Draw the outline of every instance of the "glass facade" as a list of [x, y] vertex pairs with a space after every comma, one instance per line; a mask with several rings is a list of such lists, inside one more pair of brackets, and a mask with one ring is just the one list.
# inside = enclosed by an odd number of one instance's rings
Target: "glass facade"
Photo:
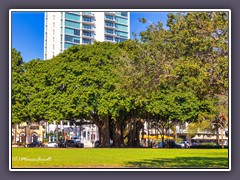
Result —
[[116, 36], [115, 41], [117, 42], [121, 42], [126, 41], [126, 39], [118, 38]]
[[67, 27], [71, 27], [80, 29], [80, 23], [75, 22], [67, 20], [65, 20], [65, 26]]
[[127, 25], [128, 24], [128, 20], [126, 18], [118, 17], [116, 15], [116, 22], [119, 23], [126, 24]]
[[117, 24], [114, 26], [118, 29], [117, 30], [128, 32], [128, 26], [126, 25]]
[[128, 33], [127, 32], [115, 31], [117, 36], [122, 37], [128, 38]]
[[68, 28], [65, 28], [65, 33], [71, 35], [81, 36], [80, 35], [80, 30]]
[[74, 44], [65, 42], [64, 45], [64, 49], [66, 49], [71, 46], [76, 45]]
[[116, 12], [116, 16], [119, 16], [128, 17], [128, 12]]
[[68, 19], [76, 21], [80, 21], [80, 16], [75, 14], [65, 13], [65, 18]]
[[72, 36], [68, 35], [65, 35], [65, 41], [76, 43], [80, 44], [78, 43], [80, 43], [80, 39], [81, 38]]

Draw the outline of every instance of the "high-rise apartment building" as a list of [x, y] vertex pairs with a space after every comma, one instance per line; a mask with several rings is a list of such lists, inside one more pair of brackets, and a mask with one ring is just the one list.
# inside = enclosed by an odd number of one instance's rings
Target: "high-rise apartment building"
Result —
[[91, 44], [95, 41], [99, 41], [120, 42], [124, 41], [130, 38], [130, 19], [129, 12], [45, 12], [44, 42], [44, 60], [49, 59], [63, 51], [70, 46], [74, 45], [83, 44]]

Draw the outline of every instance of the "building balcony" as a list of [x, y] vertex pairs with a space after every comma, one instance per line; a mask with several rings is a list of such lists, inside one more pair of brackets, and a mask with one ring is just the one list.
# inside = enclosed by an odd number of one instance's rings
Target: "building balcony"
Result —
[[94, 17], [96, 15], [94, 13], [88, 12], [82, 12], [82, 16], [89, 17]]
[[91, 44], [91, 42], [82, 42], [82, 45], [86, 45]]
[[104, 20], [107, 21], [112, 22], [116, 22], [116, 20], [114, 19], [106, 18], [105, 16]]
[[88, 21], [83, 19], [81, 22], [86, 24], [93, 25], [96, 23], [93, 21]]
[[81, 27], [81, 30], [92, 32], [95, 32], [95, 29], [93, 27], [92, 29]]
[[74, 11], [76, 12], [66, 12], [69, 13], [79, 15], [80, 15], [80, 12]]
[[112, 29], [116, 29], [115, 26], [107, 25], [105, 23], [104, 27], [107, 28]]
[[91, 36], [82, 34], [82, 37], [88, 39], [94, 39], [94, 36]]
[[81, 42], [76, 42], [64, 40], [66, 41], [63, 41], [72, 45], [79, 45], [80, 43]]
[[110, 11], [104, 13], [110, 15], [115, 15], [117, 13], [113, 12], [108, 12]]
[[105, 32], [104, 34], [108, 36], [114, 36], [115, 38], [116, 34], [115, 33], [111, 33]]
[[113, 40], [106, 40], [106, 39], [104, 41], [106, 42], [117, 43]]
[[116, 35], [117, 39], [118, 38], [126, 39], [127, 41], [128, 37]]

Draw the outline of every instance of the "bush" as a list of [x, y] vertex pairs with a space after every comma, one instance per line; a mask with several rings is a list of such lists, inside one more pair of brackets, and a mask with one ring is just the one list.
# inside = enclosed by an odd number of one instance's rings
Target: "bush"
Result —
[[[202, 143], [198, 145], [192, 146], [192, 148], [196, 148], [207, 149], [220, 149], [223, 147], [220, 145], [216, 145], [215, 143], [211, 143], [207, 142], [206, 143]], [[224, 148], [228, 148], [228, 146], [224, 146]]]

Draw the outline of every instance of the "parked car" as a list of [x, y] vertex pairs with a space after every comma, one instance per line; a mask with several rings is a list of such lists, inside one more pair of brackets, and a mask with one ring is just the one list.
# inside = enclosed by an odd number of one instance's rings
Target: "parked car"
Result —
[[63, 141], [58, 141], [58, 147], [65, 147], [65, 142]]
[[27, 143], [27, 147], [41, 147], [42, 145], [42, 143], [40, 142], [32, 142], [28, 144]]
[[65, 148], [70, 147], [74, 147], [79, 148], [77, 147], [82, 148], [84, 147], [84, 144], [79, 141], [69, 140], [68, 140], [64, 143], [64, 147], [67, 147]]
[[156, 148], [163, 148], [164, 147], [164, 143], [162, 142], [160, 142], [156, 144], [155, 147]]
[[178, 144], [181, 145], [181, 148], [189, 148], [191, 146], [185, 141], [183, 141]]
[[192, 142], [188, 140], [186, 141], [182, 141], [184, 142], [189, 146], [187, 147], [191, 147], [192, 146]]
[[52, 147], [54, 148], [58, 147], [58, 143], [56, 142], [49, 142], [43, 146], [46, 147]]
[[179, 144], [178, 144], [173, 140], [167, 140], [165, 141], [166, 147], [171, 148], [181, 148], [183, 147]]
[[79, 147], [82, 148], [84, 147], [84, 143], [83, 143], [78, 139], [76, 139], [75, 141], [76, 145], [77, 143]]
[[94, 146], [95, 148], [100, 146], [100, 141], [98, 140], [94, 142]]
[[77, 140], [81, 141], [81, 138], [77, 136], [73, 137], [71, 137], [71, 141], [72, 140], [76, 141]]

